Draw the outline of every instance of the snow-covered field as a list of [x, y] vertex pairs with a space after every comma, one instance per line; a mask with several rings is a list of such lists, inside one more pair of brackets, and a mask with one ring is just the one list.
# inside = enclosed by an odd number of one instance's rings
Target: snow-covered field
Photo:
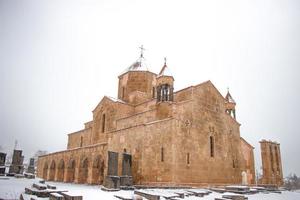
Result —
[[[118, 199], [113, 195], [119, 195], [132, 196], [134, 191], [103, 192], [100, 188], [100, 186], [95, 186], [76, 184], [70, 184], [54, 182], [46, 182], [50, 184], [56, 185], [58, 190], [67, 190], [75, 194], [82, 195], [84, 200], [92, 200], [99, 199], [110, 200], [114, 200]], [[24, 192], [24, 188], [31, 186], [33, 182], [38, 182], [38, 179], [17, 179], [10, 176], [8, 180], [4, 180], [3, 177], [0, 177], [0, 199], [18, 199], [21, 193]], [[282, 194], [271, 193], [267, 194], [262, 194], [262, 193], [251, 195], [247, 195], [249, 200], [300, 200], [300, 192], [295, 192], [283, 191]], [[183, 199], [190, 200], [213, 200], [218, 197], [221, 198], [223, 194], [214, 192], [204, 197], [186, 197]], [[168, 192], [168, 190], [156, 190], [160, 193], [164, 192]]]

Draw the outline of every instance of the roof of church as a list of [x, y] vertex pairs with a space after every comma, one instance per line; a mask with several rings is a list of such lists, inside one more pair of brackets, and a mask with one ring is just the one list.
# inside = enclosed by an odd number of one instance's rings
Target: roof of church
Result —
[[172, 74], [169, 68], [170, 67], [167, 67], [166, 63], [165, 63], [158, 75], [159, 76], [172, 76]]
[[234, 103], [235, 104], [236, 103], [235, 100], [234, 100], [228, 90], [226, 97], [224, 98], [230, 103]]

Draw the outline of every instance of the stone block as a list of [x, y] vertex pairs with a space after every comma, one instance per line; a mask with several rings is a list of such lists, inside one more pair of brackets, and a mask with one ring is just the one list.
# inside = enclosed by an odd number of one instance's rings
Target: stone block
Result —
[[65, 200], [64, 196], [62, 194], [56, 193], [50, 193], [49, 198], [49, 200]]
[[120, 177], [118, 176], [106, 176], [104, 185], [106, 186], [104, 187], [118, 189], [120, 186]]
[[64, 196], [65, 200], [81, 200], [84, 198], [82, 196], [75, 194], [73, 194], [69, 192], [61, 192], [60, 194]]
[[133, 184], [133, 180], [132, 176], [121, 176], [120, 179], [120, 185], [123, 186], [132, 186]]

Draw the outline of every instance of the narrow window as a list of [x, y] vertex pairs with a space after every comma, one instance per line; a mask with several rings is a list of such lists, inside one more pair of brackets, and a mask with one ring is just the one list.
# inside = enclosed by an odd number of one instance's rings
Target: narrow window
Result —
[[273, 157], [272, 148], [273, 147], [269, 146], [270, 156], [271, 163], [271, 167], [273, 172], [275, 171], [274, 168], [274, 162]]
[[210, 136], [210, 156], [213, 157], [214, 157], [214, 140], [213, 136]]
[[155, 98], [155, 87], [153, 87], [152, 90], [152, 98]]
[[165, 148], [161, 147], [161, 162], [164, 162], [164, 149]]
[[105, 129], [105, 114], [103, 114], [102, 117], [102, 127], [101, 132], [104, 133]]
[[125, 93], [125, 87], [122, 87], [122, 92], [121, 97], [123, 100]]
[[83, 136], [81, 136], [80, 139], [80, 147], [84, 146], [83, 145]]
[[233, 158], [232, 163], [234, 169], [235, 167], [235, 162]]
[[190, 155], [191, 154], [187, 153], [187, 163], [189, 166], [190, 162]]
[[125, 154], [127, 151], [125, 147], [123, 151]]

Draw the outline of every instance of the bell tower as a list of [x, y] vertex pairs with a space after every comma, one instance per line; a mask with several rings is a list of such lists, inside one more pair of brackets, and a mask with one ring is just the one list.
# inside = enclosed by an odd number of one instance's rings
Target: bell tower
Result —
[[236, 111], [235, 109], [236, 103], [232, 97], [229, 91], [229, 88], [225, 98], [226, 100], [225, 104], [226, 106], [226, 113], [235, 119], [236, 119]]
[[173, 94], [174, 86], [173, 88], [174, 80], [174, 79], [170, 72], [169, 68], [167, 67], [166, 58], [165, 59], [164, 65], [162, 68], [156, 79], [156, 84], [157, 98], [157, 102], [172, 102], [174, 99]]

